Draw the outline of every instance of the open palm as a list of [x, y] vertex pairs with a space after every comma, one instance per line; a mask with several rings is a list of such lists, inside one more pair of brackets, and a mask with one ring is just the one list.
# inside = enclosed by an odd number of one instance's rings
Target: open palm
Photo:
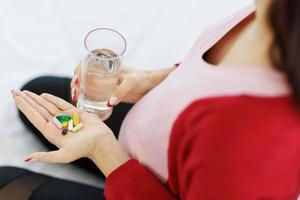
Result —
[[[66, 163], [71, 162], [82, 157], [89, 157], [92, 153], [96, 151], [97, 145], [95, 144], [99, 144], [99, 140], [103, 140], [107, 137], [113, 137], [113, 134], [109, 128], [99, 119], [97, 115], [85, 112], [78, 109], [71, 104], [55, 96], [48, 94], [37, 95], [31, 92], [27, 91], [22, 92], [17, 90], [13, 90], [12, 93], [17, 106], [37, 129], [42, 133], [47, 140], [57, 146], [59, 150], [48, 152], [37, 152], [28, 156], [26, 160], [35, 160], [43, 162], [56, 163]], [[59, 114], [66, 114], [71, 115], [75, 112], [79, 112], [81, 121], [84, 125], [84, 127], [76, 133], [70, 132], [66, 135], [62, 135], [62, 130], [58, 129], [52, 121], [53, 117]]]

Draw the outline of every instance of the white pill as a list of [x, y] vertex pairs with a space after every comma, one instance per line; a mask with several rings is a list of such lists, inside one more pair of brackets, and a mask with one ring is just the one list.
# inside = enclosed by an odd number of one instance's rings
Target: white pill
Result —
[[72, 131], [72, 130], [74, 127], [72, 118], [68, 123], [68, 130], [71, 131]]
[[62, 127], [62, 125], [59, 120], [55, 117], [53, 117], [52, 121], [58, 129], [61, 129]]

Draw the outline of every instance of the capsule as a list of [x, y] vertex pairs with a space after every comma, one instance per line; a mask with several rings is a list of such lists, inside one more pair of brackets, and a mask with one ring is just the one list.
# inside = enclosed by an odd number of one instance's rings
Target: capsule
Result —
[[62, 135], [66, 135], [68, 132], [68, 128], [67, 130], [66, 128], [62, 130]]
[[62, 127], [62, 125], [60, 121], [55, 117], [53, 117], [52, 121], [58, 129], [61, 129]]
[[75, 127], [80, 124], [80, 120], [79, 113], [78, 112], [74, 112], [72, 117], [73, 123]]
[[83, 125], [84, 124], [80, 123], [72, 129], [72, 132], [76, 132], [79, 131], [82, 127], [83, 129]]
[[63, 114], [59, 115], [56, 116], [57, 120], [61, 122], [61, 123], [70, 121], [72, 118], [71, 116]]

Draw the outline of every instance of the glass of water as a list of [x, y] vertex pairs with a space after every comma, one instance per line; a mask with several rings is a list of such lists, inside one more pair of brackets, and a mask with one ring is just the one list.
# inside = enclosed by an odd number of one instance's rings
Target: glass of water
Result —
[[112, 95], [119, 81], [119, 73], [121, 66], [121, 60], [126, 50], [127, 45], [124, 37], [118, 32], [112, 29], [106, 28], [98, 28], [89, 32], [84, 39], [84, 45], [88, 52], [88, 53], [83, 60], [81, 68], [81, 78], [79, 88], [79, 94], [77, 103], [77, 107], [88, 112], [97, 114], [102, 120], [106, 120], [112, 114], [112, 108], [107, 106], [108, 100]]

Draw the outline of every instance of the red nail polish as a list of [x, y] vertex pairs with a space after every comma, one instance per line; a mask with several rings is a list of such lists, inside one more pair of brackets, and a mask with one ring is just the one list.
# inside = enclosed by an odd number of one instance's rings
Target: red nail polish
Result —
[[28, 158], [24, 160], [24, 162], [28, 162], [32, 160], [32, 158]]
[[111, 108], [112, 107], [114, 106], [112, 105], [111, 105], [109, 101], [107, 103], [107, 107]]
[[78, 77], [77, 75], [74, 83], [76, 85], [78, 85], [79, 81]]
[[179, 67], [181, 63], [179, 62], [174, 64], [176, 67]]

